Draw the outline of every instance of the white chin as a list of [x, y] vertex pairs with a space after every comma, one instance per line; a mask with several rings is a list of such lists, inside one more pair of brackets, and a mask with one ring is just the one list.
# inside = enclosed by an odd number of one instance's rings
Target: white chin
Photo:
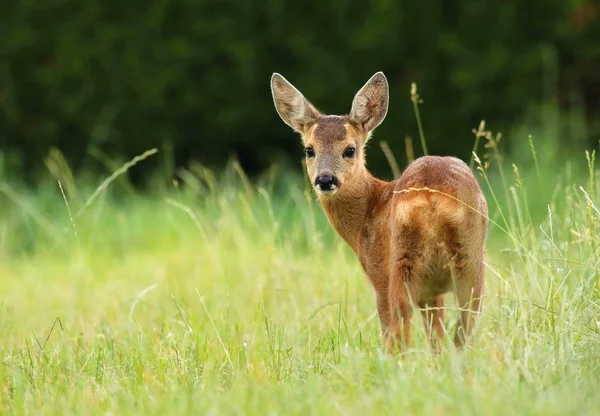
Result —
[[315, 186], [316, 192], [319, 195], [325, 196], [329, 196], [333, 195], [337, 192], [338, 188], [336, 187], [331, 188], [327, 190], [323, 190], [321, 189], [317, 186], [316, 188]]

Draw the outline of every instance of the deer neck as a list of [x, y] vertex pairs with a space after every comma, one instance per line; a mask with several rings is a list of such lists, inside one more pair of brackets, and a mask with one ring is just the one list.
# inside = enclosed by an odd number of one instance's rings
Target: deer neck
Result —
[[329, 221], [332, 226], [338, 233], [351, 247], [356, 253], [359, 250], [364, 227], [370, 216], [370, 212], [375, 204], [377, 194], [376, 190], [383, 181], [376, 179], [368, 171], [361, 178], [350, 183], [346, 183], [340, 191], [331, 197], [323, 196], [319, 197], [322, 206]]

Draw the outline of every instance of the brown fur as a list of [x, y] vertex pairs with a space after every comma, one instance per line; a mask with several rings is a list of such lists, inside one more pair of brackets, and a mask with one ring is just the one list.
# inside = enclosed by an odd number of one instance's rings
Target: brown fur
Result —
[[[415, 306], [421, 309], [427, 334], [444, 335], [444, 294], [451, 291], [456, 294], [461, 312], [455, 339], [456, 347], [462, 347], [473, 328], [476, 314], [480, 311], [485, 279], [484, 263], [487, 228], [487, 203], [470, 168], [458, 158], [431, 156], [419, 158], [407, 167], [400, 178], [389, 183], [373, 177], [365, 167], [365, 146], [374, 128], [379, 125], [387, 113], [388, 87], [383, 73], [376, 73], [356, 95], [349, 116], [323, 116], [290, 84], [278, 74], [273, 75], [272, 86], [275, 105], [282, 119], [300, 133], [305, 146], [314, 148], [315, 156], [307, 159], [307, 172], [312, 181], [324, 172], [335, 175], [340, 184], [333, 194], [317, 193], [329, 222], [356, 254], [376, 293], [377, 307], [388, 352], [402, 342], [410, 346], [410, 320]], [[356, 157], [348, 158], [342, 155], [348, 147], [356, 147]], [[430, 340], [436, 345], [436, 338]]]

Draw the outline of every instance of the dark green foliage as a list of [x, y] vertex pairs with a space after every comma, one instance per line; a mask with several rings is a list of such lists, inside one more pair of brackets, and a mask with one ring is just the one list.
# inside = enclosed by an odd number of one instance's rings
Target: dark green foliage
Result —
[[[282, 73], [320, 109], [329, 113], [347, 113], [354, 94], [375, 71], [384, 70], [392, 88], [389, 116], [374, 137], [385, 138], [402, 161], [405, 134], [412, 135], [419, 156], [416, 124], [409, 95], [411, 81], [417, 81], [424, 104], [420, 107], [430, 151], [469, 158], [473, 139], [471, 131], [484, 118], [499, 131], [525, 115], [530, 105], [558, 95], [558, 83], [545, 75], [557, 67], [563, 105], [569, 105], [572, 91], [585, 90], [587, 102], [599, 98], [599, 10], [592, 2], [559, 0], [483, 2], [479, 0], [449, 1], [431, 0], [351, 2], [343, 0], [317, 1], [168, 0], [140, 1], [91, 0], [3, 1], [0, 23], [0, 145], [10, 167], [29, 173], [43, 169], [43, 160], [52, 146], [59, 148], [76, 169], [95, 165], [90, 149], [98, 148], [111, 157], [129, 158], [149, 148], [171, 143], [178, 164], [192, 158], [216, 167], [236, 152], [245, 168], [256, 172], [282, 156], [301, 157], [300, 143], [274, 112], [268, 82], [273, 71]], [[387, 176], [389, 171], [380, 150], [373, 148], [369, 158], [370, 166]], [[600, 133], [590, 115], [591, 135]], [[575, 19], [578, 13], [593, 19]]]

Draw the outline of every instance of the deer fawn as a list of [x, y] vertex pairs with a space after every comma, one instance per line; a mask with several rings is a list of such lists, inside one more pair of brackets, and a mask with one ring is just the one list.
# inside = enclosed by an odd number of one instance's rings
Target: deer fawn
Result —
[[322, 115], [299, 91], [277, 72], [271, 77], [271, 88], [276, 110], [284, 122], [301, 135], [305, 150], [307, 172], [329, 222], [356, 254], [376, 293], [377, 308], [388, 353], [396, 347], [410, 346], [410, 322], [414, 305], [421, 309], [426, 332], [433, 347], [439, 346], [435, 337], [444, 337], [444, 294], [452, 290], [456, 295], [461, 313], [454, 341], [457, 348], [462, 347], [470, 334], [480, 311], [485, 279], [484, 262], [486, 237], [488, 225], [486, 200], [472, 171], [463, 161], [453, 157], [424, 156], [412, 162], [397, 180], [386, 182], [373, 177], [365, 166], [365, 147], [375, 128], [381, 124], [387, 114], [389, 97], [387, 78], [379, 71], [355, 94], [349, 116]]

